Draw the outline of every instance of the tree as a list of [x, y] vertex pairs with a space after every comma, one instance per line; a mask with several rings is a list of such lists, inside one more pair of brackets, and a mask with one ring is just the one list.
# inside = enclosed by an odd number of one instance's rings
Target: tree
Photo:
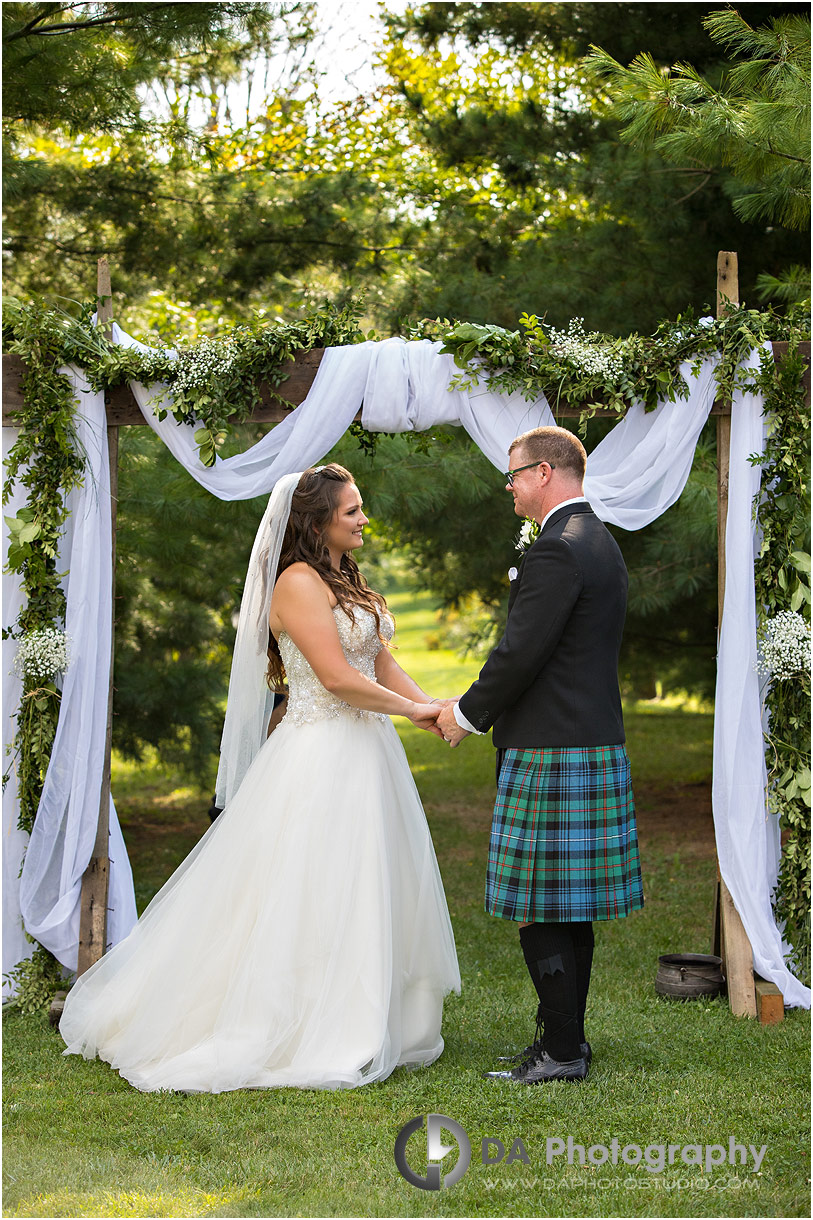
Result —
[[[774, 225], [739, 218], [730, 205], [730, 176], [691, 162], [675, 165], [651, 148], [639, 149], [621, 141], [618, 118], [602, 82], [582, 59], [590, 44], [606, 42], [612, 50], [647, 50], [661, 63], [692, 54], [713, 79], [725, 70], [725, 53], [701, 25], [711, 6], [681, 5], [679, 23], [672, 4], [486, 4], [429, 4], [390, 19], [389, 71], [411, 114], [414, 137], [448, 171], [425, 201], [427, 237], [434, 243], [435, 257], [404, 269], [406, 285], [394, 310], [413, 312], [420, 300], [427, 312], [511, 325], [530, 301], [535, 311], [560, 325], [573, 315], [585, 317], [590, 327], [615, 333], [651, 330], [660, 317], [673, 316], [689, 304], [700, 310], [711, 300], [717, 249], [741, 250], [741, 289], [747, 298], [761, 273], [777, 273], [790, 262], [806, 260], [807, 241]], [[801, 6], [749, 5], [764, 14]]]
[[[608, 79], [613, 107], [623, 125], [621, 137], [632, 145], [654, 148], [668, 163], [694, 167], [709, 178], [723, 170], [730, 171], [723, 181], [735, 215], [747, 222], [767, 222], [802, 231], [810, 228], [810, 20], [794, 13], [771, 17], [768, 25], [755, 30], [738, 12], [728, 9], [711, 13], [703, 23], [714, 41], [739, 57], [718, 84], [704, 77], [693, 64], [682, 62], [665, 73], [648, 53], [639, 54], [626, 69], [604, 50], [596, 49], [586, 62]], [[797, 266], [780, 277], [763, 274], [758, 281], [763, 294], [800, 300], [809, 289], [809, 271]]]
[[[3, 5], [4, 73], [4, 184], [7, 275], [18, 288], [84, 297], [94, 259], [111, 253], [125, 277], [116, 290], [126, 292], [135, 277], [142, 292], [145, 278], [158, 278], [172, 292], [194, 275], [190, 249], [198, 254], [223, 234], [222, 216], [216, 214], [223, 186], [215, 174], [214, 189], [201, 199], [196, 186], [201, 167], [211, 167], [213, 133], [230, 84], [242, 78], [245, 64], [260, 55], [281, 57], [284, 50], [308, 45], [312, 4], [283, 0], [279, 3], [114, 3], [94, 4], [12, 3]], [[300, 81], [294, 73], [287, 83], [294, 92]]]
[[[243, 0], [202, 3], [79, 2], [66, 5], [39, 0], [3, 4], [4, 90], [4, 123], [10, 135], [30, 125], [79, 133], [99, 132], [118, 133], [127, 128], [148, 126], [140, 88], [165, 75], [168, 63], [184, 61], [187, 85], [204, 82], [215, 64], [218, 77], [236, 74], [248, 53], [273, 49], [280, 35], [275, 30], [276, 17], [296, 15], [307, 20], [308, 6], [294, 2], [271, 5]], [[306, 22], [301, 39], [310, 33]]]
[[665, 73], [648, 53], [639, 54], [626, 70], [605, 51], [596, 49], [586, 62], [608, 78], [614, 110], [624, 125], [621, 137], [629, 143], [653, 147], [670, 163], [696, 166], [709, 176], [721, 167], [731, 170], [735, 183], [732, 205], [735, 214], [748, 221], [767, 221], [802, 231], [810, 222], [810, 20], [798, 15], [772, 16], [768, 26], [755, 30], [738, 12], [728, 9], [712, 13], [702, 22], [716, 43], [739, 56], [717, 86], [685, 61]]
[[[180, 767], [203, 788], [213, 785], [236, 623], [251, 546], [266, 499], [220, 503], [190, 477], [148, 428], [122, 429], [119, 476], [119, 516], [117, 538], [114, 746], [127, 757], [141, 759], [145, 746], [154, 746], [163, 760]], [[244, 448], [258, 440], [261, 428], [244, 426], [232, 442]]]

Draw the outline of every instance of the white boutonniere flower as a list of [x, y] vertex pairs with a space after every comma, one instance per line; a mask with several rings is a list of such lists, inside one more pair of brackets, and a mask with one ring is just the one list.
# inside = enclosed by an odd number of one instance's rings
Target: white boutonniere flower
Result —
[[525, 551], [535, 542], [539, 532], [539, 525], [536, 521], [529, 519], [525, 519], [521, 528], [514, 548], [521, 552]]
[[512, 566], [508, 572], [508, 576], [509, 582], [513, 582], [518, 576], [518, 569]]

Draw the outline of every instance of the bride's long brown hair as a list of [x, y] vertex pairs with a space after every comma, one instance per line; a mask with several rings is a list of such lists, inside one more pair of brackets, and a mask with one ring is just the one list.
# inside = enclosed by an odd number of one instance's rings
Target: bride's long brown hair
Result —
[[[317, 470], [305, 470], [293, 494], [289, 518], [284, 534], [276, 578], [294, 562], [305, 562], [314, 569], [335, 595], [340, 606], [355, 623], [353, 607], [358, 605], [374, 613], [377, 632], [381, 639], [381, 617], [387, 610], [385, 599], [370, 588], [351, 555], [344, 552], [338, 572], [332, 567], [329, 549], [322, 540], [325, 529], [330, 525], [337, 509], [342, 486], [356, 483], [349, 471], [333, 462]], [[281, 684], [285, 676], [284, 666], [277, 642], [269, 630], [267, 682], [273, 688]]]

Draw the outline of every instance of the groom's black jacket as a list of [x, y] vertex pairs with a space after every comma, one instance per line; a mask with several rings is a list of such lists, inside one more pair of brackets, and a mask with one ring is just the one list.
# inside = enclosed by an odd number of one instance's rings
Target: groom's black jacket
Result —
[[618, 660], [625, 615], [628, 577], [619, 546], [586, 502], [563, 506], [552, 513], [538, 539], [524, 555], [517, 578], [512, 582], [505, 632], [474, 683], [460, 700], [460, 711], [481, 733], [493, 726], [493, 744], [498, 747], [567, 747], [623, 744], [625, 738], [618, 681]]

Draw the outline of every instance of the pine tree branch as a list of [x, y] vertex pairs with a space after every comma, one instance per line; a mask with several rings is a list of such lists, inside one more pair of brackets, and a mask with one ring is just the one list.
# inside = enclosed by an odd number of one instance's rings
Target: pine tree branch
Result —
[[703, 189], [713, 176], [713, 171], [709, 170], [706, 174], [702, 182], [701, 182], [686, 194], [675, 201], [675, 206], [681, 204]]
[[[775, 150], [769, 142], [766, 146], [768, 151], [771, 155], [803, 165], [808, 169], [810, 166], [810, 159], [796, 157], [791, 154], [782, 152]], [[754, 148], [759, 148], [759, 146], [748, 141], [744, 141]]]
[[80, 248], [43, 235], [38, 237], [28, 236], [20, 234], [13, 235], [4, 242], [4, 248], [10, 252], [21, 251], [44, 246], [52, 247], [66, 254], [84, 257], [89, 256], [99, 257], [106, 254], [115, 254], [124, 252], [127, 247], [123, 245], [118, 247], [112, 247], [108, 244], [89, 248]]
[[[266, 236], [254, 237], [252, 245], [274, 244], [322, 246], [352, 251], [373, 253], [377, 254], [396, 251], [423, 252], [428, 248], [419, 246], [403, 245], [379, 246], [367, 246], [358, 244], [351, 241], [343, 242], [314, 238], [304, 237], [298, 238], [288, 233], [277, 237]], [[447, 253], [460, 247], [444, 248]]]
[[[53, 10], [47, 13], [43, 12], [34, 17], [29, 23], [20, 30], [2, 40], [4, 44], [27, 36], [31, 33], [36, 33], [35, 27], [47, 18], [53, 15]], [[60, 12], [64, 12], [76, 6], [73, 5], [63, 5], [55, 11]]]
[[[129, 23], [145, 15], [143, 13], [135, 14], [127, 14], [126, 10], [106, 16], [82, 22], [62, 22], [36, 28], [37, 24], [43, 17], [37, 18], [27, 26], [3, 39], [4, 43], [10, 43], [24, 37], [58, 34], [118, 23], [122, 24]], [[171, 3], [155, 3], [151, 6], [153, 12], [160, 9], [166, 9], [176, 7]], [[71, 6], [65, 6], [58, 11], [64, 11]]]

